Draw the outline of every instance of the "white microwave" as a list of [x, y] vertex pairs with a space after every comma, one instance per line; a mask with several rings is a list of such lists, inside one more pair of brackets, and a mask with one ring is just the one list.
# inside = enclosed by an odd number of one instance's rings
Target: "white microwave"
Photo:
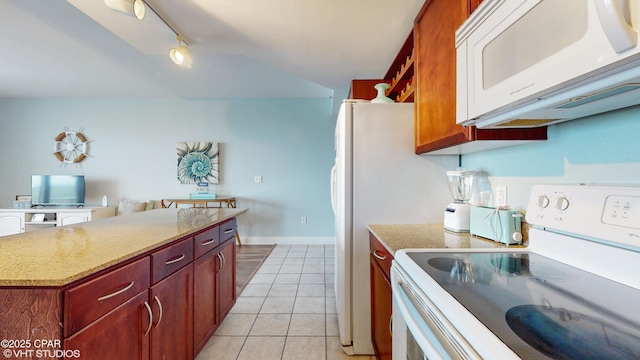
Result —
[[485, 0], [456, 32], [457, 72], [457, 97], [456, 122], [461, 125], [474, 125], [480, 128], [537, 127], [640, 104], [640, 49], [638, 45], [640, 26], [640, 0]]

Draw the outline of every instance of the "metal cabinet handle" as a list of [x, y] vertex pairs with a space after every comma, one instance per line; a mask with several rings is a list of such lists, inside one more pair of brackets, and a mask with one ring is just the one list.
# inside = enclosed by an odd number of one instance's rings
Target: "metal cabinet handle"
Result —
[[181, 256], [175, 259], [167, 261], [166, 262], [165, 264], [168, 265], [179, 262], [180, 261], [184, 259], [185, 258], [185, 254], [182, 254]]
[[393, 336], [393, 315], [391, 315], [389, 322], [389, 331], [391, 336]]
[[220, 265], [217, 270], [217, 272], [220, 272], [222, 270], [223, 266], [223, 258], [221, 257], [221, 253], [219, 253], [215, 255], [218, 257], [218, 258]]
[[206, 246], [211, 244], [216, 240], [212, 238], [213, 239], [207, 240], [209, 241], [203, 242], [202, 241], [201, 246]]
[[153, 320], [153, 316], [151, 308], [147, 301], [145, 301], [144, 304], [147, 309], [149, 316], [149, 324], [148, 328], [144, 334], [144, 336], [147, 336], [149, 333], [152, 327]]
[[223, 252], [219, 253], [222, 259], [222, 265], [220, 269], [220, 270], [224, 269], [224, 268], [226, 265], [226, 259], [223, 253], [221, 253]]
[[97, 299], [99, 303], [105, 300], [116, 296], [127, 291], [128, 290], [133, 286], [135, 281], [132, 281], [130, 284], [122, 289], [115, 292], [101, 297]]
[[159, 311], [160, 311], [158, 321], [155, 326], [156, 329], [159, 325], [162, 319], [163, 315], [163, 308], [161, 302], [157, 296], [154, 296], [155, 301], [158, 303]]
[[382, 261], [386, 259], [386, 255], [382, 256], [378, 255], [378, 250], [375, 250], [373, 253], [374, 257]]
[[224, 230], [225, 235], [226, 234], [230, 233], [234, 231], [234, 228], [229, 228], [231, 229]]

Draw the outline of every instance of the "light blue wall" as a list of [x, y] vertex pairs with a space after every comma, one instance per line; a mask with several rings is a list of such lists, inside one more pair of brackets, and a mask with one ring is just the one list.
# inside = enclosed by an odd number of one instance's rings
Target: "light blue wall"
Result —
[[465, 155], [461, 158], [464, 168], [487, 171], [492, 187], [498, 185], [508, 185], [509, 204], [517, 208], [525, 208], [531, 186], [537, 183], [576, 183], [627, 184], [640, 185], [640, 106], [629, 108], [553, 125], [548, 128], [548, 141]]
[[[329, 174], [334, 158], [333, 135], [335, 123], [331, 98], [269, 99], [135, 99], [0, 99], [0, 166], [2, 170], [0, 192], [0, 206], [9, 208], [15, 195], [30, 193], [30, 177], [32, 173], [85, 174], [87, 181], [87, 203], [98, 204], [105, 193], [112, 204], [121, 199], [147, 200], [174, 197], [186, 197], [195, 190], [195, 185], [179, 185], [176, 180], [176, 141], [211, 141], [220, 143], [221, 163], [221, 184], [213, 186], [213, 191], [238, 197], [240, 206], [249, 208], [250, 212], [241, 217], [240, 235], [258, 240], [274, 237], [289, 237], [301, 241], [334, 236], [333, 219], [329, 196]], [[81, 129], [90, 140], [90, 157], [79, 167], [71, 165], [61, 167], [53, 155], [54, 137], [66, 127], [73, 131]], [[256, 175], [263, 176], [263, 184], [253, 183]], [[302, 215], [308, 218], [308, 224], [301, 224]]]
[[[87, 201], [97, 204], [105, 193], [113, 204], [121, 199], [159, 199], [165, 197], [185, 197], [194, 190], [194, 186], [177, 184], [175, 143], [179, 141], [215, 141], [220, 143], [222, 184], [213, 187], [216, 193], [239, 196], [239, 205], [251, 210], [241, 217], [240, 235], [258, 242], [284, 237], [297, 241], [325, 241], [334, 235], [333, 218], [329, 198], [329, 172], [333, 162], [333, 136], [335, 116], [331, 99], [151, 99], [1, 99], [0, 107], [0, 207], [10, 207], [15, 194], [28, 194], [32, 173], [83, 174], [87, 176]], [[549, 126], [548, 141], [465, 155], [461, 158], [464, 168], [487, 171], [492, 186], [507, 185], [509, 204], [514, 208], [525, 209], [531, 186], [538, 183], [630, 183], [640, 185], [640, 106]], [[66, 127], [73, 131], [82, 128], [90, 140], [90, 157], [80, 167], [70, 166], [62, 167], [52, 154], [54, 137]], [[261, 175], [265, 181], [261, 184], [253, 183], [254, 175]], [[301, 224], [301, 216], [308, 216], [308, 224]]]

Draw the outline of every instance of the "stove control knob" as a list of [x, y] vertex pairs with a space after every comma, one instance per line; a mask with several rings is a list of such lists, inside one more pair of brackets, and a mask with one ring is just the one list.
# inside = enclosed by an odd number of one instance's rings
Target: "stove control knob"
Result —
[[550, 202], [549, 198], [545, 195], [540, 195], [539, 197], [538, 195], [537, 203], [538, 207], [543, 208], [549, 207], [548, 206]]
[[557, 198], [556, 203], [556, 208], [561, 211], [562, 211], [566, 210], [569, 206], [569, 201], [566, 197], [562, 196], [562, 197]]

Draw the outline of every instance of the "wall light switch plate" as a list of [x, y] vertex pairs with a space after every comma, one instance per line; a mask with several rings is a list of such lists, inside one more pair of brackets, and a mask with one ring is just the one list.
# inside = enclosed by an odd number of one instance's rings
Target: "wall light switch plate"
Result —
[[254, 176], [254, 183], [262, 183], [262, 176]]

